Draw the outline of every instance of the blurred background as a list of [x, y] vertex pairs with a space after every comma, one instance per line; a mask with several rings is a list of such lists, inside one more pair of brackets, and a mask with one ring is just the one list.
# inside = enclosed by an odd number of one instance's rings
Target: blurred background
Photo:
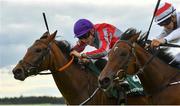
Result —
[[[0, 98], [7, 97], [33, 96], [49, 96], [62, 97], [58, 90], [55, 84], [51, 75], [45, 76], [36, 76], [27, 78], [25, 81], [18, 81], [13, 78], [12, 69], [24, 55], [26, 52], [27, 48], [31, 46], [35, 40], [40, 38], [40, 37], [46, 30], [42, 14], [45, 11], [50, 31], [51, 32], [58, 30], [57, 36], [61, 36], [56, 38], [58, 40], [68, 40], [73, 46], [77, 40], [73, 34], [73, 26], [76, 20], [82, 18], [86, 18], [90, 20], [94, 23], [101, 23], [106, 22], [114, 25], [123, 31], [124, 31], [128, 28], [133, 27], [144, 32], [148, 31], [149, 26], [153, 13], [157, 0], [94, 0], [0, 0]], [[160, 34], [162, 28], [153, 23], [149, 37], [151, 39]], [[161, 0], [161, 2], [166, 1], [172, 3], [180, 12], [180, 0]], [[180, 50], [176, 49], [170, 50], [175, 54], [180, 51]], [[89, 48], [85, 49], [88, 50]]]

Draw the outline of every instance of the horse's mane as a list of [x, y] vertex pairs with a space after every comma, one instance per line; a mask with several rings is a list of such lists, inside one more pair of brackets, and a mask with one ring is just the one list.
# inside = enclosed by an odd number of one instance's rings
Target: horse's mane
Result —
[[69, 54], [71, 51], [71, 45], [68, 41], [64, 40], [59, 40], [61, 41], [57, 41], [57, 44], [58, 46], [64, 54]]
[[[56, 43], [57, 45], [67, 58], [71, 58], [70, 53], [72, 49], [72, 47], [70, 43], [66, 40], [62, 40], [58, 41], [56, 39]], [[78, 63], [78, 59], [79, 58], [75, 57], [74, 62], [77, 63]]]
[[[144, 48], [144, 44], [145, 44], [144, 38], [146, 34], [146, 33], [141, 34], [141, 31], [138, 32], [137, 30], [133, 28], [130, 28], [128, 29], [123, 33], [121, 39], [119, 40], [129, 40], [132, 36], [133, 38], [135, 34], [136, 36], [137, 34], [138, 38], [136, 42], [138, 44], [142, 47]], [[158, 50], [159, 54], [158, 52], [157, 57], [163, 61], [168, 64], [170, 62], [171, 62], [174, 58], [171, 54], [167, 52], [168, 48], [162, 48]], [[179, 63], [175, 61], [171, 64], [170, 64], [171, 66], [176, 67], [178, 64]], [[152, 54], [156, 51], [155, 50], [150, 48], [148, 51], [148, 52]]]
[[[128, 28], [122, 35], [120, 39], [121, 40], [128, 40], [133, 37], [135, 36], [133, 35], [137, 35], [139, 36], [140, 35], [141, 31], [139, 32], [137, 32], [137, 30], [133, 28]], [[139, 34], [138, 34], [138, 33], [139, 33]]]

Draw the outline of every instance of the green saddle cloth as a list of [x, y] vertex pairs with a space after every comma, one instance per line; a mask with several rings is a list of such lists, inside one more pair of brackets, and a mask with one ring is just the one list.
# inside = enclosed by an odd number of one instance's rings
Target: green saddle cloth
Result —
[[[141, 84], [140, 83], [140, 82], [137, 76], [127, 76], [126, 79], [127, 83], [128, 82], [130, 89], [130, 90], [125, 93], [128, 94], [132, 94], [132, 93], [136, 95], [144, 95], [144, 90]], [[90, 62], [90, 63], [85, 65], [86, 67], [90, 69], [90, 71], [98, 77], [100, 73], [102, 70], [99, 70], [94, 63]], [[109, 89], [108, 91], [110, 95], [110, 96], [117, 97], [117, 93], [116, 89], [112, 88], [113, 89]]]
[[144, 90], [142, 86], [138, 77], [136, 76], [127, 76], [127, 78], [126, 79], [129, 84], [130, 90], [125, 93], [130, 94], [132, 93], [138, 95], [144, 95]]

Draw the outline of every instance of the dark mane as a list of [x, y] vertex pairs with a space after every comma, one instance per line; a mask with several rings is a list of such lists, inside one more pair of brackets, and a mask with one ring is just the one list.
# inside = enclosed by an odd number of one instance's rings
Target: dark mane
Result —
[[[121, 40], [128, 40], [135, 35], [137, 35], [139, 33], [141, 33], [141, 31], [139, 32], [137, 32], [137, 30], [133, 28], [128, 28], [122, 35], [120, 39]], [[138, 36], [139, 36], [140, 35], [138, 35]]]
[[71, 51], [71, 45], [68, 41], [64, 40], [59, 40], [61, 41], [56, 41], [58, 46], [65, 55], [69, 57], [69, 55]]
[[[59, 40], [61, 41], [56, 41], [56, 42], [58, 46], [66, 57], [69, 59], [71, 58], [70, 54], [72, 47], [70, 43], [66, 40]], [[75, 63], [80, 64], [78, 62], [78, 58], [76, 57], [75, 56], [74, 61]]]
[[[144, 43], [145, 45], [144, 41], [144, 38], [146, 34], [147, 33], [145, 33], [141, 35], [140, 36], [141, 32], [141, 31], [138, 32], [137, 30], [133, 28], [130, 28], [126, 30], [122, 35], [122, 36], [120, 40], [128, 40], [135, 35], [139, 36], [136, 42], [138, 44], [142, 47], [144, 48]], [[166, 63], [169, 64], [169, 62], [170, 62], [175, 58], [169, 53], [167, 53], [168, 48], [162, 48], [160, 49], [159, 49], [157, 57]], [[171, 66], [176, 67], [177, 67], [178, 63], [179, 62], [174, 61], [171, 65], [170, 63]], [[154, 49], [149, 49], [148, 52], [152, 54], [156, 52], [155, 51]]]

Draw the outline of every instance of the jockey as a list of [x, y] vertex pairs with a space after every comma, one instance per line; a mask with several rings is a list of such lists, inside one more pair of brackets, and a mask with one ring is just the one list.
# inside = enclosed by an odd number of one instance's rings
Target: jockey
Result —
[[[87, 62], [89, 58], [90, 59], [98, 59], [103, 60], [102, 57], [105, 57], [108, 53], [108, 52], [113, 46], [120, 38], [122, 34], [122, 31], [118, 29], [114, 26], [106, 23], [97, 24], [93, 25], [89, 20], [85, 19], [80, 19], [75, 23], [74, 27], [74, 31], [75, 37], [77, 37], [79, 39], [77, 43], [73, 48], [71, 55], [73, 55], [81, 59], [82, 61]], [[80, 54], [85, 48], [88, 45], [96, 48], [97, 49], [89, 52], [82, 53]], [[98, 64], [97, 66], [98, 68], [102, 70], [105, 67], [98, 67]], [[105, 62], [103, 63], [105, 63], [103, 66], [107, 63]], [[96, 65], [96, 62], [95, 63]]]
[[[70, 54], [75, 56], [77, 57], [84, 62], [88, 62], [88, 59], [98, 59], [95, 63], [96, 67], [102, 71], [107, 62], [107, 60], [101, 58], [106, 56], [108, 56], [107, 55], [109, 51], [119, 39], [121, 39], [123, 32], [114, 26], [110, 24], [105, 23], [97, 24], [91, 24], [93, 23], [86, 19], [79, 19], [74, 25], [74, 31], [75, 37], [77, 37], [79, 39], [77, 43], [72, 49], [71, 53]], [[136, 88], [140, 83], [136, 80], [134, 80], [134, 77], [129, 77], [129, 79], [128, 79], [121, 84], [123, 88], [124, 87], [125, 87], [129, 88], [131, 84], [132, 85]], [[85, 49], [85, 48], [87, 45], [92, 46], [96, 48], [97, 49], [89, 52], [80, 53]], [[124, 97], [122, 94], [122, 99], [123, 101]]]
[[[166, 2], [162, 4], [161, 5], [158, 9], [155, 15], [155, 22], [160, 26], [164, 28], [162, 32], [158, 37], [157, 35], [157, 38], [152, 40], [151, 45], [151, 47], [156, 47], [160, 45], [161, 44], [167, 43], [168, 42], [172, 43], [173, 42], [178, 42], [179, 39], [180, 41], [180, 12], [176, 13], [176, 9], [172, 6], [172, 4]], [[175, 60], [179, 62], [180, 62], [180, 53], [178, 53], [175, 57], [174, 61]]]

